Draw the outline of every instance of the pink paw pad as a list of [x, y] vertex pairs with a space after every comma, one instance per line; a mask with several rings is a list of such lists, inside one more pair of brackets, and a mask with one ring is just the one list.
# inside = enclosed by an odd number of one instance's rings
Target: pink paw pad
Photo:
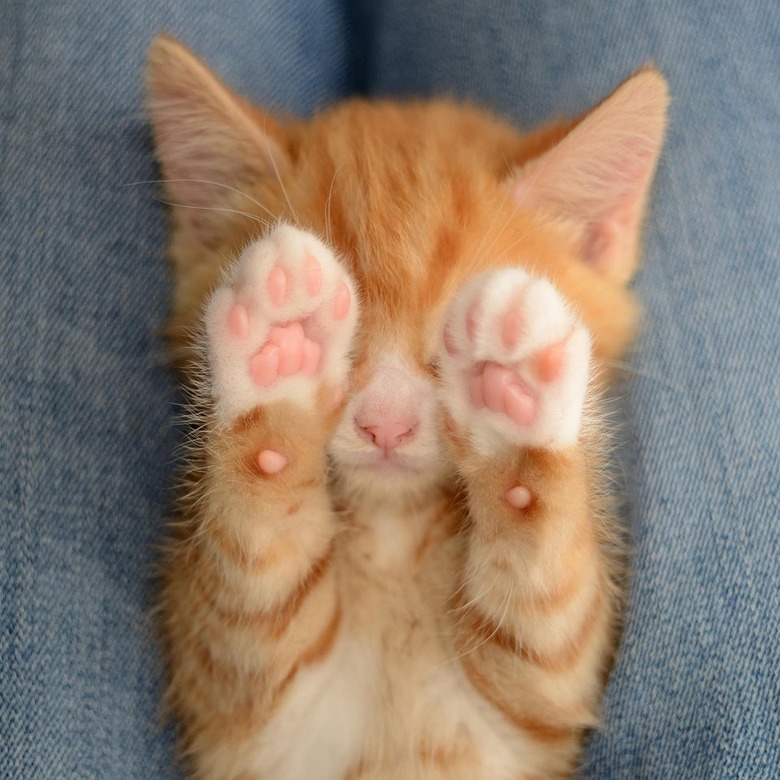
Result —
[[[345, 382], [350, 368], [350, 350], [357, 324], [360, 302], [349, 274], [333, 251], [312, 234], [281, 222], [264, 236], [250, 242], [241, 252], [229, 274], [209, 298], [204, 313], [206, 358], [214, 407], [219, 423], [229, 425], [240, 416], [261, 406], [286, 402], [306, 408], [327, 407], [334, 390]], [[259, 475], [258, 448], [248, 455], [253, 472]]]
[[470, 380], [470, 397], [475, 406], [508, 415], [517, 425], [529, 425], [536, 419], [537, 403], [528, 386], [510, 370], [498, 363], [490, 361], [485, 363], [482, 371]]
[[265, 387], [269, 386], [275, 382], [278, 376], [279, 366], [279, 347], [272, 344], [266, 344], [254, 355], [250, 359], [249, 369], [252, 380], [258, 385]]
[[[551, 282], [518, 268], [499, 268], [469, 280], [455, 296], [445, 317], [437, 357], [445, 404], [474, 447], [483, 455], [514, 447], [556, 450], [570, 446], [578, 440], [589, 377], [591, 345], [589, 334]], [[520, 508], [530, 499], [524, 489], [509, 493], [506, 500]]]
[[249, 368], [251, 377], [256, 384], [266, 387], [274, 383], [279, 377], [291, 376], [300, 372], [311, 377], [318, 371], [322, 350], [319, 344], [306, 338], [302, 323], [295, 321], [287, 325], [272, 326], [267, 342], [251, 357]]
[[300, 322], [293, 322], [285, 326], [272, 326], [268, 339], [268, 343], [279, 347], [279, 358], [278, 371], [281, 376], [288, 376], [300, 371], [303, 359], [303, 346], [305, 339], [303, 328]]
[[288, 284], [287, 275], [283, 268], [278, 266], [274, 266], [269, 273], [267, 280], [269, 298], [274, 306], [278, 308], [283, 305], [286, 299]]
[[565, 364], [565, 350], [566, 346], [565, 342], [558, 342], [542, 350], [536, 357], [536, 372], [539, 378], [542, 382], [549, 383], [553, 382], [559, 378], [563, 372]]
[[271, 475], [279, 473], [285, 468], [288, 463], [288, 458], [281, 453], [273, 450], [262, 450], [257, 457], [257, 465], [263, 473]]
[[523, 485], [516, 485], [508, 490], [503, 497], [509, 505], [517, 509], [524, 509], [528, 507], [532, 500], [532, 494], [529, 488]]

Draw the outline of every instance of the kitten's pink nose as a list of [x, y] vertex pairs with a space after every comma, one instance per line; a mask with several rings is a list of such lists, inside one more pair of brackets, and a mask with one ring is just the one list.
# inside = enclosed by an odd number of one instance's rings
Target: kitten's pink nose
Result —
[[394, 421], [385, 421], [375, 424], [366, 425], [358, 423], [359, 428], [371, 439], [376, 446], [386, 451], [392, 450], [397, 447], [402, 443], [411, 439], [414, 435], [414, 426], [404, 421]]

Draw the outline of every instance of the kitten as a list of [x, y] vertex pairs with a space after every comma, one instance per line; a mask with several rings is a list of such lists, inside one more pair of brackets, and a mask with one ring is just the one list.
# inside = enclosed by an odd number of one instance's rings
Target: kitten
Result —
[[361, 778], [494, 780], [569, 776], [576, 769], [583, 733], [597, 722], [598, 703], [615, 644], [620, 568], [600, 463], [596, 373], [624, 352], [635, 330], [639, 309], [625, 286], [637, 266], [639, 230], [666, 123], [667, 88], [660, 73], [643, 69], [584, 117], [523, 134], [482, 110], [445, 101], [397, 102], [350, 100], [306, 121], [273, 118], [234, 95], [180, 43], [162, 36], [151, 47], [148, 80], [154, 137], [173, 219], [170, 253], [176, 283], [171, 327], [195, 421], [180, 505], [180, 521], [167, 558], [161, 608], [170, 664], [169, 698], [195, 778], [287, 780]]

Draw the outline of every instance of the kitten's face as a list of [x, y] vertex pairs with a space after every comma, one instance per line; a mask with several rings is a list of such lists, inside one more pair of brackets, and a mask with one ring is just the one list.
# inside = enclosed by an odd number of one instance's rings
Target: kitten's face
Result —
[[[345, 261], [357, 283], [361, 302], [361, 321], [347, 406], [329, 447], [333, 461], [350, 487], [395, 491], [426, 487], [449, 474], [442, 437], [444, 421], [438, 397], [436, 354], [441, 345], [444, 314], [449, 301], [466, 280], [491, 267], [521, 264], [543, 269], [544, 259], [553, 251], [562, 259], [566, 251], [566, 237], [546, 229], [518, 207], [511, 197], [511, 172], [504, 159], [517, 152], [515, 135], [499, 122], [486, 123], [485, 116], [449, 105], [407, 106], [355, 103], [335, 109], [307, 126], [299, 156], [284, 186], [300, 225], [324, 237]], [[410, 126], [420, 134], [410, 139]], [[327, 192], [324, 202], [317, 194]]]
[[437, 355], [447, 304], [467, 280], [491, 268], [521, 266], [553, 282], [592, 332], [596, 358], [619, 358], [633, 334], [637, 310], [624, 284], [635, 268], [638, 227], [662, 132], [647, 133], [647, 121], [662, 123], [666, 95], [649, 74], [638, 77], [578, 123], [551, 125], [526, 136], [486, 113], [445, 102], [403, 104], [355, 101], [342, 104], [307, 122], [279, 122], [239, 101], [180, 45], [165, 42], [157, 47], [150, 69], [150, 90], [156, 145], [174, 210], [172, 257], [177, 278], [173, 327], [188, 328], [196, 322], [205, 298], [218, 280], [220, 271], [250, 241], [283, 219], [324, 239], [345, 263], [359, 288], [361, 318], [345, 412], [331, 443], [331, 455], [338, 470], [352, 486], [394, 490], [425, 487], [448, 476], [442, 437], [444, 424], [437, 397]]
[[[576, 233], [571, 227], [522, 208], [511, 189], [516, 185], [511, 159], [518, 165], [523, 143], [513, 130], [484, 114], [447, 104], [411, 105], [353, 103], [336, 108], [300, 129], [288, 168], [279, 168], [278, 192], [262, 197], [302, 227], [324, 238], [345, 262], [360, 289], [361, 319], [346, 409], [329, 448], [334, 463], [351, 487], [391, 491], [429, 487], [431, 482], [448, 478], [447, 451], [442, 440], [444, 421], [438, 399], [436, 354], [442, 340], [443, 320], [448, 303], [468, 279], [491, 268], [520, 265], [555, 281], [575, 304], [607, 291], [614, 301], [602, 300], [630, 323], [634, 310], [623, 286], [596, 287], [597, 275], [578, 257]], [[630, 325], [620, 335], [620, 347], [630, 335]]]

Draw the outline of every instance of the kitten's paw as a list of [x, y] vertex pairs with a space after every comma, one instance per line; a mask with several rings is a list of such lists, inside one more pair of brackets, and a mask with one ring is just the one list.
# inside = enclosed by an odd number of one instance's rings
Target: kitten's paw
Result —
[[575, 443], [579, 433], [590, 364], [590, 337], [552, 285], [519, 269], [507, 269], [493, 272], [474, 279], [456, 296], [447, 315], [440, 352], [441, 371], [447, 407], [456, 425], [468, 432], [475, 446], [485, 454], [497, 452], [508, 444], [556, 449]]
[[349, 368], [348, 354], [358, 315], [355, 288], [349, 275], [326, 246], [312, 234], [282, 224], [266, 237], [250, 244], [242, 254], [225, 284], [216, 290], [207, 305], [205, 319], [212, 386], [218, 416], [227, 423], [258, 405], [284, 399], [311, 407], [318, 387], [323, 382], [337, 390], [343, 383]]

